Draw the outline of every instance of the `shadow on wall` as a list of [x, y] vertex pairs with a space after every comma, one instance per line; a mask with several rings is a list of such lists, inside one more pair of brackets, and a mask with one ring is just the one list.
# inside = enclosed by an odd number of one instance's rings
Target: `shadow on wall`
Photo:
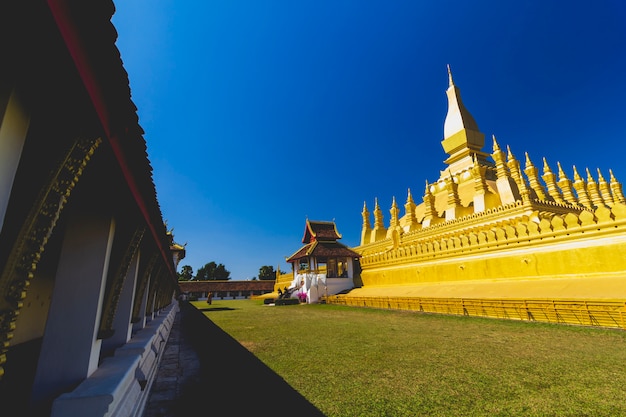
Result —
[[219, 408], [227, 410], [226, 415], [241, 416], [249, 416], [268, 413], [274, 417], [287, 416], [325, 416], [319, 410], [278, 375], [230, 336], [211, 321], [200, 311], [185, 301], [180, 303], [181, 318], [181, 329], [194, 346], [199, 357], [202, 369], [200, 379], [184, 389], [179, 409], [182, 415], [194, 415], [199, 411]]

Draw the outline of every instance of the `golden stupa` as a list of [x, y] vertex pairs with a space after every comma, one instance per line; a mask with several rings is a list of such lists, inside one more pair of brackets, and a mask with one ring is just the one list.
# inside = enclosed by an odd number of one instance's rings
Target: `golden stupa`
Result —
[[[405, 297], [428, 299], [481, 300], [484, 304], [511, 300], [530, 302], [544, 301], [577, 303], [612, 302], [612, 308], [622, 315], [622, 328], [626, 317], [626, 207], [621, 185], [609, 169], [607, 182], [599, 168], [594, 176], [588, 168], [581, 174], [574, 166], [572, 180], [568, 177], [559, 162], [553, 170], [544, 157], [539, 170], [526, 152], [521, 163], [507, 146], [503, 149], [494, 136], [491, 153], [484, 152], [484, 135], [463, 103], [448, 66], [448, 111], [445, 119], [442, 146], [448, 157], [437, 181], [426, 184], [421, 201], [417, 205], [409, 189], [402, 217], [394, 197], [387, 227], [377, 199], [373, 207], [373, 227], [367, 205], [362, 208], [363, 222], [360, 245], [353, 249], [361, 255], [360, 287], [334, 300], [343, 303], [376, 306], [384, 296], [388, 307]], [[455, 307], [446, 312], [467, 314], [467, 307]], [[524, 312], [520, 318], [529, 318]]]

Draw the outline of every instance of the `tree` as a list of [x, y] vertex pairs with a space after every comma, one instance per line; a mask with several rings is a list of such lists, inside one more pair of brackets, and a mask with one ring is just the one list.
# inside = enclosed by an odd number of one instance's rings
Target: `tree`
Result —
[[259, 280], [275, 280], [276, 278], [276, 274], [273, 268], [273, 266], [262, 266], [259, 271], [259, 275], [258, 276]]
[[212, 261], [197, 270], [196, 280], [230, 280], [230, 273], [223, 264], [217, 264]]
[[181, 281], [188, 281], [193, 279], [193, 271], [192, 267], [188, 265], [185, 265], [181, 267], [181, 272], [178, 273], [178, 280]]
[[219, 280], [226, 280], [230, 279], [230, 273], [229, 271], [225, 269], [224, 265], [220, 263], [216, 268], [214, 272], [214, 279]]

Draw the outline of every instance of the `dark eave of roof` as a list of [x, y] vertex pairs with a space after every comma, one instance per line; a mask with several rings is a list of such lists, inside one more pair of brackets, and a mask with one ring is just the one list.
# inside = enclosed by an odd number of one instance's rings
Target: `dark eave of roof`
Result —
[[111, 21], [116, 8], [111, 0], [80, 1], [76, 0], [46, 0], [84, 85], [88, 93], [129, 188], [171, 274], [175, 277], [175, 271], [160, 207], [158, 202], [145, 140], [143, 136], [143, 131], [138, 122], [137, 110], [131, 98], [128, 75], [124, 68], [119, 51], [116, 46], [117, 33]]
[[306, 221], [304, 235], [301, 243], [309, 243], [315, 240], [336, 240], [341, 238], [341, 236], [338, 232], [336, 226], [334, 222], [322, 221], [311, 221], [307, 219]]

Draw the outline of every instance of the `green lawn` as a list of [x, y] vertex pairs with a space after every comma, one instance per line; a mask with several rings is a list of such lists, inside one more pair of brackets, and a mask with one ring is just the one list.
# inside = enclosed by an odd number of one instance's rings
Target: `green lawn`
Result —
[[576, 416], [626, 416], [626, 335], [624, 331], [490, 319], [451, 316], [328, 305], [267, 306], [257, 300], [214, 300], [212, 305], [202, 302], [194, 302], [208, 317], [282, 377], [327, 416]]

